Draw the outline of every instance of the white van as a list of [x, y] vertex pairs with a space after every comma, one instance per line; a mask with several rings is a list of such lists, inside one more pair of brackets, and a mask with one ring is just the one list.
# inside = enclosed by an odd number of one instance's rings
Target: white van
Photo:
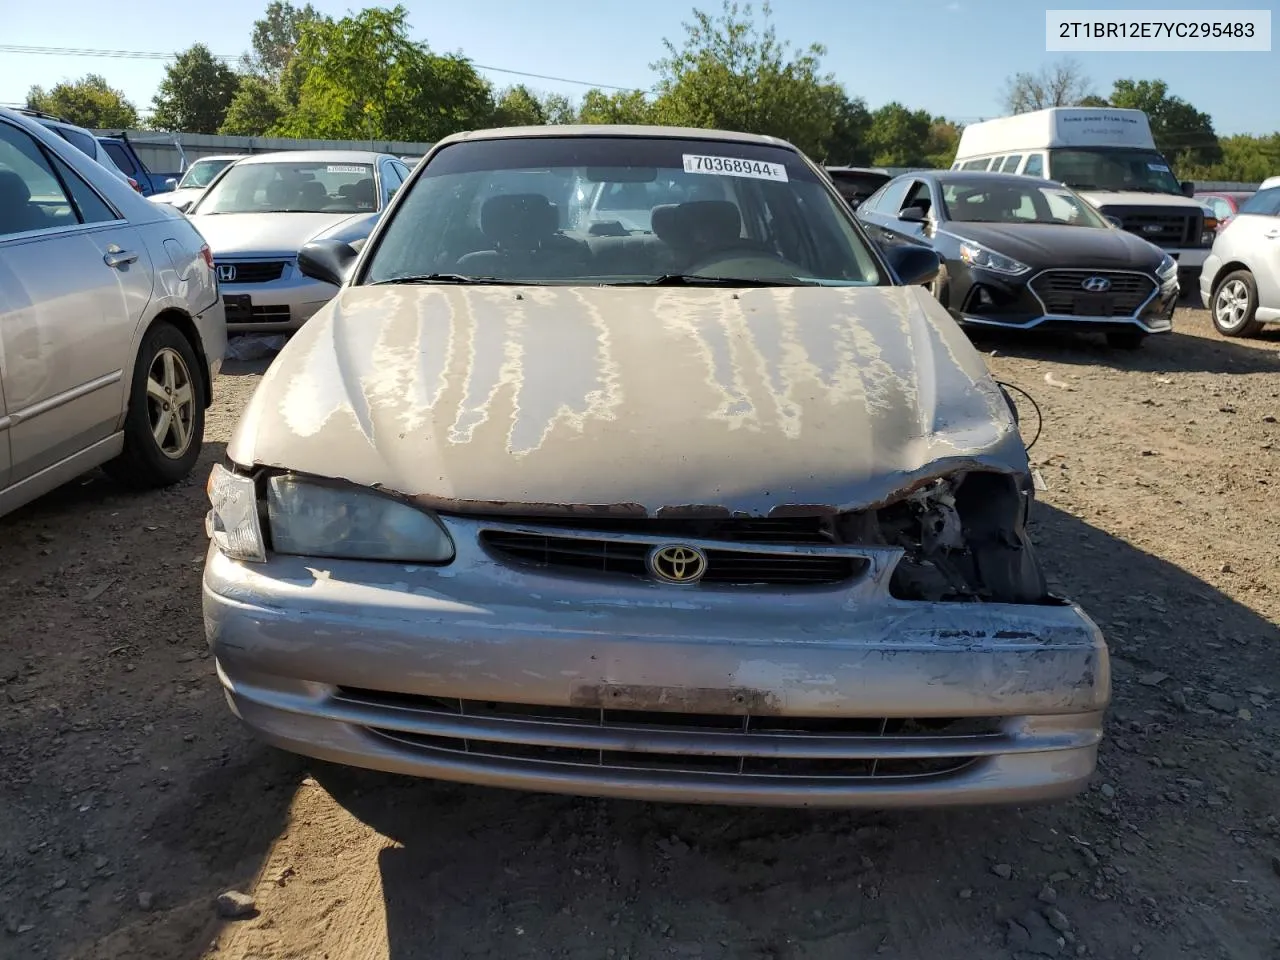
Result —
[[1209, 210], [1192, 198], [1194, 183], [1178, 183], [1167, 160], [1157, 151], [1146, 114], [1138, 110], [1107, 108], [1059, 107], [976, 123], [965, 127], [952, 169], [981, 170], [1038, 176], [1065, 183], [1089, 200], [1101, 213], [1123, 228], [1165, 249], [1178, 263], [1181, 277], [1196, 278], [1215, 239], [1216, 224]]

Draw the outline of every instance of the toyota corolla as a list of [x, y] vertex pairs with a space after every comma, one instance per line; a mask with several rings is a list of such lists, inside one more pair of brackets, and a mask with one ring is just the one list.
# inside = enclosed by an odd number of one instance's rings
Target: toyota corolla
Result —
[[[1072, 795], [1092, 774], [1111, 682], [1104, 638], [1078, 606], [1049, 592], [1026, 527], [1033, 494], [1027, 457], [1007, 401], [957, 324], [924, 288], [939, 268], [935, 252], [916, 245], [877, 252], [822, 172], [789, 144], [769, 137], [650, 127], [542, 127], [461, 134], [439, 142], [415, 170], [361, 251], [329, 238], [301, 250], [300, 270], [341, 290], [287, 345], [266, 373], [211, 479], [204, 603], [208, 639], [232, 710], [271, 744], [334, 762], [476, 784], [663, 801], [792, 805], [879, 806], [1031, 801]], [[571, 209], [581, 183], [627, 184], [653, 201], [644, 230], [592, 219], [593, 208]]]

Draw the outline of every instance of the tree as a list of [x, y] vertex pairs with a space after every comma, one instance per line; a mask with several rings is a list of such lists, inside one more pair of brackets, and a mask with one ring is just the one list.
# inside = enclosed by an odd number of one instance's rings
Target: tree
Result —
[[1086, 99], [1091, 97], [1091, 82], [1083, 74], [1079, 63], [1070, 59], [1064, 59], [1035, 73], [1019, 72], [1007, 80], [1004, 101], [1007, 111], [1014, 114], [1029, 112], [1054, 107], [1080, 105]]
[[924, 110], [911, 110], [897, 102], [891, 102], [873, 112], [867, 138], [872, 163], [879, 166], [902, 167], [927, 165], [926, 148], [933, 124], [933, 118]]
[[924, 148], [924, 165], [933, 168], [949, 168], [957, 153], [962, 130], [959, 125], [942, 117], [937, 117], [932, 120]]
[[553, 93], [546, 96], [541, 103], [541, 108], [546, 123], [552, 125], [563, 125], [576, 123], [577, 111], [572, 101], [566, 95]]
[[870, 162], [870, 150], [868, 146], [868, 135], [871, 125], [871, 114], [861, 98], [849, 98], [841, 86], [829, 83], [825, 91], [833, 118], [832, 132], [823, 145], [817, 158], [831, 164], [864, 165]]
[[458, 131], [490, 124], [495, 110], [491, 87], [461, 54], [436, 55], [423, 44], [409, 40], [408, 10], [401, 5], [391, 9], [367, 8], [339, 20], [320, 20], [303, 23], [297, 49], [286, 71], [286, 100], [296, 90], [297, 102], [276, 130], [283, 135], [306, 138], [372, 140], [433, 141]]
[[41, 86], [32, 86], [27, 95], [27, 108], [58, 116], [71, 123], [91, 129], [119, 128], [124, 129], [136, 127], [138, 123], [137, 109], [119, 90], [112, 88], [101, 75], [89, 74], [78, 80], [60, 82], [47, 92]]
[[641, 125], [654, 122], [652, 118], [653, 108], [642, 91], [638, 91], [606, 93], [598, 89], [593, 88], [586, 93], [579, 108], [577, 122], [584, 124], [608, 124]]
[[536, 96], [523, 85], [516, 85], [505, 90], [499, 95], [495, 112], [495, 126], [541, 125], [547, 122], [543, 107]]
[[274, 83], [279, 83], [282, 74], [296, 50], [304, 24], [325, 19], [309, 2], [300, 8], [294, 6], [287, 0], [271, 0], [261, 18], [254, 22], [252, 33], [252, 50], [241, 58], [242, 67], [248, 73], [265, 78]]
[[253, 75], [243, 76], [218, 132], [223, 135], [242, 136], [265, 136], [279, 124], [287, 109], [287, 105], [276, 86], [264, 77]]
[[1180, 158], [1179, 166], [1194, 164], [1213, 164], [1222, 159], [1222, 152], [1210, 116], [1197, 110], [1190, 104], [1178, 97], [1169, 95], [1167, 84], [1163, 81], [1121, 79], [1114, 82], [1109, 104], [1114, 107], [1142, 110], [1149, 118], [1153, 137], [1159, 150], [1167, 156]]
[[165, 76], [153, 101], [154, 108], [151, 123], [156, 129], [194, 133], [213, 134], [220, 129], [240, 84], [240, 77], [222, 62], [214, 57], [205, 45], [198, 43], [177, 56], [176, 61], [165, 68]]
[[664, 39], [667, 56], [651, 66], [659, 73], [658, 96], [653, 110], [657, 122], [696, 127], [713, 127], [778, 136], [811, 153], [819, 154], [832, 137], [835, 125], [829, 88], [835, 81], [821, 70], [820, 60], [826, 50], [816, 43], [798, 52], [779, 39], [769, 20], [771, 11], [767, 3], [762, 6], [763, 25], [756, 24], [751, 5], [725, 0], [719, 17], [694, 9], [693, 22], [684, 24], [685, 36], [681, 46]]

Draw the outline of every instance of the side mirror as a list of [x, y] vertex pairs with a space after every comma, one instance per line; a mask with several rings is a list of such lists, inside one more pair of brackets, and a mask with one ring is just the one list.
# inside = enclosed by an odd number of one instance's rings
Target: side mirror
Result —
[[299, 252], [297, 261], [299, 269], [305, 276], [341, 287], [346, 281], [359, 254], [349, 243], [331, 239], [323, 239], [310, 242], [302, 246]]
[[1181, 181], [1180, 186], [1183, 195], [1190, 198], [1194, 196], [1195, 192], [1195, 184], [1191, 181]]
[[1120, 218], [1108, 215], [1104, 215], [1104, 218], [1109, 224], [1117, 229], [1123, 229], [1123, 223]]
[[932, 248], [910, 244], [890, 246], [884, 250], [884, 255], [890, 266], [897, 275], [903, 285], [920, 285], [932, 282], [938, 275], [941, 265], [941, 258]]
[[177, 179], [172, 177], [170, 177], [165, 179], [164, 184], [167, 192], [176, 189]]
[[923, 207], [916, 206], [912, 206], [904, 209], [898, 214], [898, 219], [905, 222], [922, 223], [927, 220], [927, 215]]

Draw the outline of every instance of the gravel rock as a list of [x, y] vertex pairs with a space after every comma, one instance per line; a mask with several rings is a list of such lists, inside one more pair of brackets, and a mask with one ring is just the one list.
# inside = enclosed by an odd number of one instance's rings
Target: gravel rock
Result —
[[238, 919], [252, 916], [256, 911], [256, 903], [253, 896], [239, 891], [231, 890], [219, 895], [217, 899], [217, 908], [220, 916], [227, 919]]
[[1038, 898], [1040, 902], [1049, 905], [1057, 904], [1057, 891], [1051, 886], [1047, 884], [1039, 891]]
[[1100, 792], [1105, 799], [1110, 800], [1115, 798], [1116, 794], [1116, 790], [1114, 786], [1108, 783], [1103, 783], [1100, 787]]
[[1007, 880], [1011, 878], [1013, 871], [1011, 865], [1004, 863], [998, 863], [992, 866], [991, 871], [999, 878]]
[[1046, 907], [1043, 913], [1044, 917], [1051, 927], [1062, 933], [1066, 933], [1071, 929], [1071, 925], [1067, 917], [1059, 910], [1055, 907]]
[[136, 898], [138, 906], [141, 910], [150, 911], [154, 905], [154, 894], [149, 891], [140, 891]]
[[1231, 697], [1225, 694], [1215, 692], [1209, 694], [1206, 698], [1206, 703], [1213, 709], [1225, 713], [1234, 713], [1236, 709], [1236, 701]]

